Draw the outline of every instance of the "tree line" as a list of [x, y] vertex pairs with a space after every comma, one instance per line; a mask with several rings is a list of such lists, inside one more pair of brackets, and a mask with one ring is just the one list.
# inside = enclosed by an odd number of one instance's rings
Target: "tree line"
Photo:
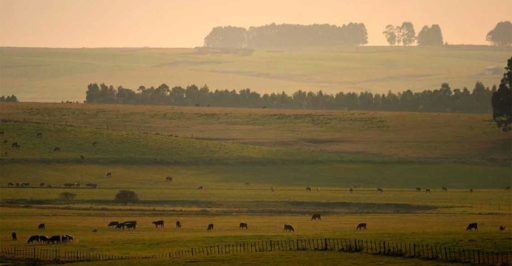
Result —
[[14, 95], [10, 95], [12, 96], [1, 96], [0, 98], [0, 102], [18, 102], [18, 100], [16, 96]]
[[349, 46], [353, 46], [362, 45], [367, 43], [367, 31], [364, 23], [350, 23], [340, 26], [325, 24], [302, 25], [290, 24], [271, 24], [247, 29], [240, 27], [229, 26], [213, 28], [209, 34], [204, 38], [204, 47], [221, 48], [248, 48], [252, 49], [267, 48], [279, 48], [334, 45]]
[[448, 83], [443, 83], [439, 89], [416, 92], [409, 90], [396, 93], [391, 92], [385, 93], [355, 92], [328, 94], [321, 91], [316, 92], [299, 90], [289, 96], [286, 92], [261, 94], [249, 89], [235, 90], [211, 90], [205, 85], [201, 87], [190, 85], [186, 87], [176, 86], [172, 88], [165, 84], [155, 87], [140, 86], [136, 91], [120, 86], [116, 89], [111, 85], [93, 83], [88, 85], [86, 96], [86, 103], [131, 104], [162, 105], [191, 106], [241, 107], [254, 108], [279, 108], [302, 109], [339, 110], [368, 110], [391, 111], [440, 112], [491, 113], [491, 100], [492, 96], [497, 87], [487, 88], [481, 82], [477, 82], [471, 92], [468, 88], [458, 89], [452, 89]]

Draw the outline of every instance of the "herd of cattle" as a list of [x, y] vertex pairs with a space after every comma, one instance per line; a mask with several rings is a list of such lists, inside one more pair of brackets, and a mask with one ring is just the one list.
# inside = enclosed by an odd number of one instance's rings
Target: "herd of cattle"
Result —
[[[6, 187], [13, 188], [13, 187], [20, 188], [25, 188], [30, 187], [30, 183], [25, 182], [21, 183], [16, 182], [18, 183], [9, 182]], [[81, 188], [81, 184], [79, 183], [64, 183], [63, 186], [65, 188]], [[50, 184], [46, 184], [42, 181], [39, 185], [40, 188], [45, 188], [43, 187], [50, 188], [58, 188], [58, 186], [55, 186]], [[98, 187], [98, 185], [94, 183], [88, 183], [83, 187], [87, 188], [94, 189]]]
[[[42, 235], [33, 235], [28, 239], [27, 243], [30, 244], [35, 242], [39, 243], [48, 244], [55, 244], [68, 242], [73, 240], [73, 236], [66, 234], [64, 235], [56, 235], [49, 237]], [[137, 221], [127, 221], [121, 222], [115, 221], [111, 221], [108, 225], [109, 228], [119, 229], [126, 230], [124, 229], [131, 230], [129, 229], [135, 230], [137, 226]], [[466, 231], [478, 231], [478, 223], [471, 223], [466, 227]], [[286, 232], [296, 232], [293, 226], [289, 224], [284, 224], [283, 230]], [[164, 220], [158, 220], [151, 223], [157, 228], [164, 228]], [[356, 226], [356, 230], [367, 230], [367, 223], [360, 223]], [[321, 220], [321, 214], [313, 214], [310, 220]], [[239, 229], [248, 229], [248, 224], [242, 221], [239, 225]], [[214, 227], [214, 224], [207, 224], [207, 231], [213, 231]], [[39, 224], [37, 229], [43, 230], [47, 229], [45, 224]], [[182, 227], [182, 223], [180, 221], [176, 221], [175, 225], [178, 229]], [[13, 240], [17, 240], [16, 232], [12, 232], [11, 235]], [[502, 225], [498, 227], [500, 231], [504, 231], [506, 228]], [[97, 228], [92, 231], [97, 233]]]

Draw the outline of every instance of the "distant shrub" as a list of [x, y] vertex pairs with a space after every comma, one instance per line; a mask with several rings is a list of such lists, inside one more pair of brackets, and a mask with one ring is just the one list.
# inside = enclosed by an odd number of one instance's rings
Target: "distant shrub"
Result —
[[18, 102], [18, 100], [16, 96], [14, 95], [10, 95], [12, 96], [1, 96], [0, 98], [0, 102]]
[[115, 199], [116, 202], [124, 203], [125, 205], [129, 203], [134, 203], [138, 201], [139, 200], [137, 195], [134, 191], [126, 190], [120, 190], [119, 193], [116, 194]]
[[68, 192], [62, 192], [61, 194], [60, 192], [59, 198], [63, 200], [70, 201], [70, 200], [74, 200], [76, 196], [76, 194]]

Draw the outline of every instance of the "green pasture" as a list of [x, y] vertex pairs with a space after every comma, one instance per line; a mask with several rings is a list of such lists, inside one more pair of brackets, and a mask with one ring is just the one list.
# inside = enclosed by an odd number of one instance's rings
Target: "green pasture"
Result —
[[341, 91], [367, 91], [384, 93], [389, 90], [398, 91], [410, 89], [417, 91], [437, 88], [445, 81], [457, 88], [472, 88], [477, 80], [489, 86], [497, 83], [501, 77], [501, 70], [511, 53], [510, 48], [503, 48], [480, 46], [447, 46], [442, 47], [360, 47], [277, 50], [264, 50], [246, 51], [191, 49], [141, 48], [62, 49], [56, 48], [0, 48], [0, 94], [15, 94], [23, 101], [41, 101], [84, 100], [86, 85], [95, 82], [119, 85], [135, 89], [140, 85], [157, 86], [163, 83], [170, 85], [207, 84], [213, 89], [242, 89], [249, 88], [261, 92], [274, 92], [304, 90], [322, 90], [329, 93]]

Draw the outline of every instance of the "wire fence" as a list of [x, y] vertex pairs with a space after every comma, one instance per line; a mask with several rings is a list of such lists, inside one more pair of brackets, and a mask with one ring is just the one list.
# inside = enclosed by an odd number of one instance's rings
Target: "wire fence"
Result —
[[356, 252], [378, 255], [414, 258], [476, 264], [493, 265], [510, 265], [512, 261], [512, 252], [501, 253], [469, 249], [403, 242], [375, 240], [343, 239], [338, 238], [321, 238], [316, 239], [303, 239], [271, 240], [249, 241], [193, 248], [177, 249], [164, 254], [145, 256], [127, 256], [96, 253], [78, 250], [72, 251], [55, 248], [25, 247], [6, 247], [0, 248], [0, 257], [11, 259], [59, 262], [98, 261], [109, 260], [165, 258], [179, 258], [209, 256], [219, 256], [237, 254], [280, 251], [323, 251]]

